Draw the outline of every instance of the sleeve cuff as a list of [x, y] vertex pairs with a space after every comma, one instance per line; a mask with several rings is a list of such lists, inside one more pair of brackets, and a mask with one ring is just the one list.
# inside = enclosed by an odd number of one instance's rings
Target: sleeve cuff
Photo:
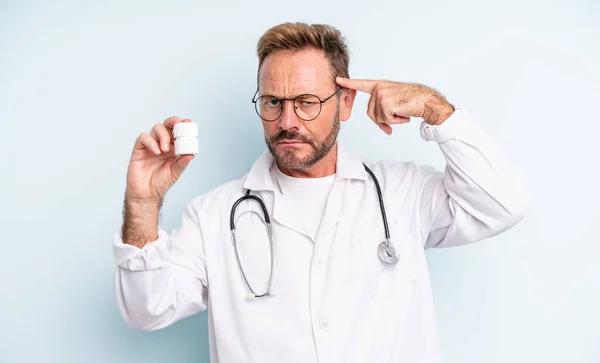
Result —
[[423, 121], [420, 126], [420, 133], [423, 140], [428, 141], [444, 142], [453, 139], [461, 139], [461, 137], [468, 129], [470, 121], [470, 117], [463, 109], [456, 108], [454, 112], [440, 125], [431, 125]]
[[158, 239], [148, 243], [142, 248], [137, 247], [123, 242], [122, 235], [122, 229], [120, 228], [115, 233], [113, 239], [113, 252], [116, 262], [119, 267], [132, 271], [142, 271], [158, 269], [164, 267], [169, 259], [171, 250], [171, 238], [165, 230], [159, 228], [158, 233]]

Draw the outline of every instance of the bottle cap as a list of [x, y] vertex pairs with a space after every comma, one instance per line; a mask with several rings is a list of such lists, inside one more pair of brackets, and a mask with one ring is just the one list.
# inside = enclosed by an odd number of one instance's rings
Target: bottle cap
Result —
[[185, 137], [197, 137], [198, 135], [198, 126], [196, 123], [188, 122], [181, 122], [174, 125], [173, 134], [174, 138]]

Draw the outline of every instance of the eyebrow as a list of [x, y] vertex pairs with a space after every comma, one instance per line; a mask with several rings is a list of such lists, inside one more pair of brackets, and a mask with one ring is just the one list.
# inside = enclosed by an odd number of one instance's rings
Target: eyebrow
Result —
[[[259, 91], [258, 95], [261, 96], [270, 96], [275, 97], [279, 99], [292, 99], [302, 95], [312, 95], [316, 96], [321, 99], [322, 97], [315, 93], [309, 92], [311, 91], [307, 91], [300, 93], [298, 93], [294, 96], [288, 97], [284, 97], [271, 93], [262, 93], [259, 88], [258, 91]], [[328, 96], [323, 96], [326, 97]]]

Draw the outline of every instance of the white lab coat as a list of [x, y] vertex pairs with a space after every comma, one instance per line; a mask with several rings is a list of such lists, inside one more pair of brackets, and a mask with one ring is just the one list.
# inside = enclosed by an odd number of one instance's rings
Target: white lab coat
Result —
[[[424, 250], [430, 247], [457, 246], [487, 238], [508, 229], [523, 217], [527, 204], [522, 184], [499, 150], [463, 110], [458, 109], [440, 126], [420, 125], [423, 139], [437, 141], [447, 161], [445, 172], [407, 162], [367, 162], [381, 184], [392, 240], [401, 258], [395, 266], [384, 265], [378, 257], [377, 246], [385, 237], [375, 186], [358, 158], [338, 144], [336, 177], [326, 207], [322, 224], [315, 240], [299, 232], [302, 216], [297, 215], [292, 201], [280, 193], [269, 172], [274, 160], [267, 150], [244, 177], [220, 186], [190, 201], [185, 208], [180, 226], [169, 234], [159, 227], [159, 238], [140, 249], [122, 242], [120, 229], [115, 235], [113, 247], [116, 260], [115, 289], [120, 313], [131, 328], [142, 330], [159, 329], [208, 308], [211, 362], [304, 363], [397, 362], [424, 363], [441, 362], [432, 294]], [[248, 291], [237, 264], [229, 228], [230, 211], [234, 202], [244, 194], [246, 187], [262, 198], [272, 219], [275, 243], [274, 296], [247, 301]], [[258, 215], [247, 211], [261, 211], [257, 202], [245, 201], [237, 208], [236, 223], [241, 260], [251, 285], [261, 294], [267, 287], [270, 259], [266, 230]]]

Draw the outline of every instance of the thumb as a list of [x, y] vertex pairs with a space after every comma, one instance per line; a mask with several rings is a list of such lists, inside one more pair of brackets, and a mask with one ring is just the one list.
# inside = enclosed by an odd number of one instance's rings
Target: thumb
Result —
[[178, 179], [189, 164], [190, 162], [195, 156], [194, 154], [188, 154], [180, 156], [172, 165], [171, 168], [171, 172], [175, 179]]

